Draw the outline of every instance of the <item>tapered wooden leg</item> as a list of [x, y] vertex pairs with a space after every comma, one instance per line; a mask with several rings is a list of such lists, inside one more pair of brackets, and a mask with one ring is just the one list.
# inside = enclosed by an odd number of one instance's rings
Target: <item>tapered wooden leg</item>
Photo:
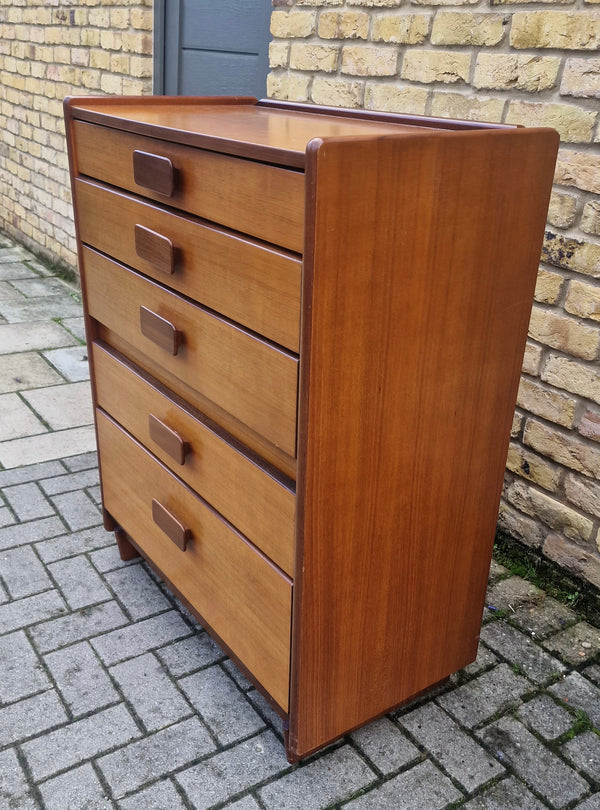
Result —
[[122, 529], [118, 527], [115, 531], [115, 535], [121, 560], [126, 561], [139, 557], [140, 555], [136, 548], [131, 544], [128, 534]]

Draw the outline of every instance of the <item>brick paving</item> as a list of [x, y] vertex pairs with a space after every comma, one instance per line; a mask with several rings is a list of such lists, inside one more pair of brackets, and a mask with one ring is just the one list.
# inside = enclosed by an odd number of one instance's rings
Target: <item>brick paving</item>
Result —
[[317, 810], [441, 810], [452, 807], [481, 810], [554, 808], [600, 810], [600, 631], [523, 579], [493, 562], [478, 658], [436, 693], [361, 729], [298, 766], [290, 766], [284, 757], [279, 724], [266, 702], [140, 560], [121, 562], [112, 536], [100, 526], [99, 487], [78, 293], [21, 248], [0, 235], [0, 810]]

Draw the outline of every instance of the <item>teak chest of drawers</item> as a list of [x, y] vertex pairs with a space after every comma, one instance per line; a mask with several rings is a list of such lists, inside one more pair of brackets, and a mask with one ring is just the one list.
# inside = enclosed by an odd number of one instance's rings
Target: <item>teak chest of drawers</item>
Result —
[[556, 132], [310, 107], [242, 98], [154, 98], [67, 99], [65, 105], [106, 528], [116, 530], [122, 555], [141, 553], [265, 694], [283, 719], [288, 758], [294, 761], [417, 695], [475, 659], [503, 474], [558, 142]]

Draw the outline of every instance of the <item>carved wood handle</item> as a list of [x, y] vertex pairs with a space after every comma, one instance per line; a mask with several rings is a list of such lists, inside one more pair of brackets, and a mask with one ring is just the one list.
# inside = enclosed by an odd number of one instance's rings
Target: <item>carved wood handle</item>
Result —
[[153, 520], [156, 524], [182, 551], [186, 550], [187, 543], [191, 540], [191, 531], [187, 528], [170, 512], [157, 500], [153, 498], [152, 503], [152, 516]]
[[133, 153], [133, 163], [134, 179], [136, 184], [155, 192], [168, 197], [172, 196], [175, 190], [175, 169], [170, 159], [166, 157], [152, 154], [136, 149]]
[[138, 256], [143, 260], [147, 261], [160, 271], [170, 275], [174, 273], [174, 261], [175, 251], [172, 241], [167, 237], [137, 223], [134, 230], [135, 242], [135, 249]]
[[183, 341], [183, 334], [169, 321], [143, 306], [140, 306], [140, 325], [142, 334], [153, 342], [173, 355], [177, 355], [179, 347]]
[[162, 449], [175, 461], [180, 465], [184, 465], [186, 455], [191, 449], [190, 445], [175, 431], [153, 414], [149, 414], [149, 430], [150, 436], [155, 443]]

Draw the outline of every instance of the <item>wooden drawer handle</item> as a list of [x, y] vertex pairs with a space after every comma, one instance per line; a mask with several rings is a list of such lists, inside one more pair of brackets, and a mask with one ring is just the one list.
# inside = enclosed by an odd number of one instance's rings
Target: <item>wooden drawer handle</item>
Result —
[[153, 414], [149, 414], [149, 431], [151, 439], [175, 461], [182, 466], [185, 462], [185, 458], [190, 449], [190, 445], [175, 431], [169, 427]]
[[169, 321], [165, 319], [143, 306], [140, 306], [140, 325], [142, 334], [153, 342], [173, 355], [177, 355], [178, 351], [183, 339], [182, 333]]
[[173, 243], [169, 238], [147, 228], [137, 223], [134, 230], [135, 240], [135, 249], [138, 257], [152, 264], [157, 270], [170, 275], [174, 273], [174, 257], [175, 253]]
[[182, 523], [157, 500], [153, 498], [152, 503], [152, 517], [157, 526], [184, 552], [188, 542], [191, 538], [191, 531], [185, 527]]
[[153, 154], [138, 150], [134, 150], [133, 155], [133, 167], [135, 183], [143, 187], [160, 194], [169, 197], [173, 195], [175, 188], [175, 170], [170, 158]]

